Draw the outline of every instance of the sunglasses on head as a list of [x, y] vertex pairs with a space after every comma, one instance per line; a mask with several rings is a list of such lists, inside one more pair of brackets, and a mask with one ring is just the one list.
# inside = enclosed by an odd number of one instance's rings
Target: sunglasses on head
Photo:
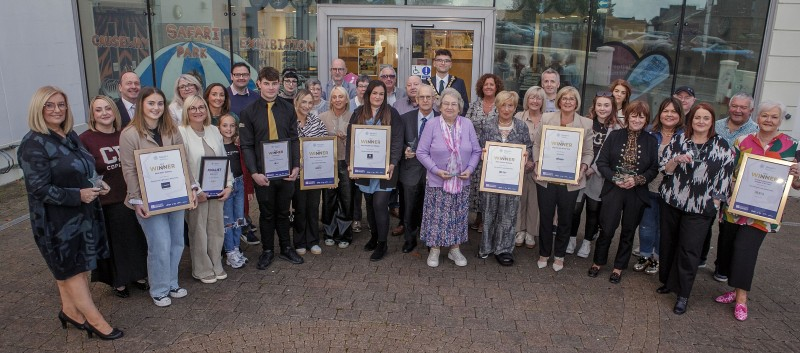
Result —
[[596, 97], [613, 97], [612, 93], [608, 91], [600, 91], [596, 93]]

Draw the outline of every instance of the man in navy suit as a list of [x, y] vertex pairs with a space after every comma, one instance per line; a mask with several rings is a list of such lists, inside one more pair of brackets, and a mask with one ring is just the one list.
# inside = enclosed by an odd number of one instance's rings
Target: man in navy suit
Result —
[[115, 101], [121, 117], [122, 128], [128, 125], [133, 118], [135, 111], [135, 106], [139, 93], [141, 87], [140, 80], [137, 74], [133, 72], [125, 72], [121, 78], [118, 87], [120, 97]]
[[426, 170], [417, 159], [415, 153], [419, 137], [426, 126], [426, 123], [434, 117], [433, 104], [435, 97], [433, 87], [426, 85], [422, 85], [417, 92], [418, 109], [407, 112], [401, 116], [405, 129], [404, 134], [405, 154], [400, 164], [399, 180], [403, 187], [403, 223], [405, 224], [403, 253], [409, 253], [416, 247], [418, 234], [421, 223], [426, 180]]
[[428, 78], [427, 83], [434, 88], [437, 98], [445, 88], [451, 87], [457, 90], [465, 103], [463, 111], [461, 113], [462, 116], [466, 114], [470, 102], [467, 95], [467, 89], [464, 80], [448, 73], [452, 66], [452, 53], [447, 49], [437, 49], [434, 54], [434, 65], [436, 69], [436, 74], [434, 77]]

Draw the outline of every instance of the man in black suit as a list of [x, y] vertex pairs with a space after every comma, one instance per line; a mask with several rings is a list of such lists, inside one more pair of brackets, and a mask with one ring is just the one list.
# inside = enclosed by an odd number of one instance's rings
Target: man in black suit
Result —
[[140, 80], [137, 74], [133, 72], [125, 72], [121, 78], [118, 87], [120, 97], [115, 101], [121, 117], [122, 128], [128, 125], [132, 119], [135, 113], [135, 106], [139, 93], [141, 87]]
[[[297, 128], [297, 118], [293, 105], [286, 100], [278, 98], [280, 83], [279, 73], [275, 68], [265, 67], [260, 70], [257, 81], [260, 91], [260, 96], [240, 112], [240, 142], [246, 165], [254, 181], [256, 197], [259, 205], [260, 215], [259, 223], [261, 232], [262, 251], [257, 264], [258, 270], [264, 270], [271, 264], [274, 257], [274, 236], [276, 231], [279, 239], [280, 253], [279, 257], [294, 264], [303, 264], [303, 259], [296, 252], [290, 239], [289, 212], [290, 203], [294, 192], [294, 182], [299, 173], [299, 144]], [[269, 180], [265, 174], [262, 142], [281, 140], [290, 138], [290, 174], [287, 178]]]
[[411, 252], [417, 245], [416, 237], [421, 225], [422, 212], [426, 181], [426, 170], [417, 159], [415, 152], [419, 137], [425, 127], [427, 122], [435, 116], [433, 109], [434, 91], [431, 86], [424, 85], [419, 88], [416, 99], [418, 103], [418, 109], [407, 112], [401, 116], [405, 129], [404, 133], [405, 155], [400, 164], [399, 180], [403, 187], [404, 206], [403, 219], [405, 226], [404, 236], [405, 240], [402, 250], [403, 254]]
[[437, 49], [435, 52], [434, 61], [434, 65], [436, 69], [436, 76], [428, 78], [427, 83], [434, 88], [437, 98], [445, 88], [451, 87], [457, 90], [460, 94], [465, 104], [461, 114], [462, 116], [466, 114], [470, 102], [467, 95], [467, 89], [464, 80], [448, 73], [452, 66], [452, 53], [447, 49]]

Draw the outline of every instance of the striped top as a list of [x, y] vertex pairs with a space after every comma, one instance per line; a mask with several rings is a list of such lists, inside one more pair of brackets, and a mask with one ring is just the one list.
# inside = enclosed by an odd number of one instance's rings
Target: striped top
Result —
[[310, 112], [306, 119], [306, 122], [304, 126], [300, 126], [299, 120], [297, 128], [299, 137], [321, 137], [327, 135], [327, 130], [324, 124], [320, 118], [316, 115]]

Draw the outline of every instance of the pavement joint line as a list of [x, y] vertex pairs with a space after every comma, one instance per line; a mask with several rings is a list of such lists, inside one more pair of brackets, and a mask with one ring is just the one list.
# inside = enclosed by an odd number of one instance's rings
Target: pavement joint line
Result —
[[789, 226], [796, 227], [800, 226], [800, 222], [792, 222], [784, 221], [786, 222], [781, 222], [781, 225], [784, 226]]
[[3, 231], [16, 225], [24, 221], [29, 219], [30, 214], [27, 214], [20, 216], [4, 224], [0, 225], [0, 231]]

